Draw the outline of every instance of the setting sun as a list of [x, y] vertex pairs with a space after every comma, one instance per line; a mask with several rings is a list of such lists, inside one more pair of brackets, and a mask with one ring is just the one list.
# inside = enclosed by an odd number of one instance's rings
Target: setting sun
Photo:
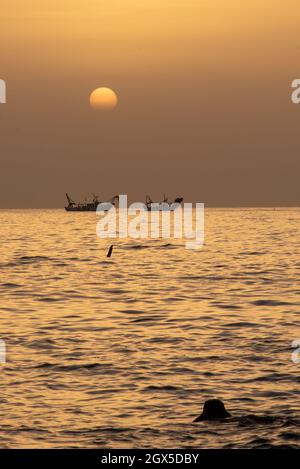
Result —
[[112, 90], [109, 88], [103, 87], [95, 89], [91, 94], [90, 97], [90, 104], [92, 108], [100, 110], [112, 110], [117, 106], [118, 100], [117, 94]]

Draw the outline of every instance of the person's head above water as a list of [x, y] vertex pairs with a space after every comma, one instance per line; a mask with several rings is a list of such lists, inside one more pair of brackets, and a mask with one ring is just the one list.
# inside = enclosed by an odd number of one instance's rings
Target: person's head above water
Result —
[[224, 404], [221, 400], [217, 399], [210, 399], [206, 401], [205, 402], [203, 408], [202, 414], [195, 419], [194, 422], [197, 422], [207, 420], [211, 420], [224, 419], [231, 416], [231, 414], [230, 413], [226, 411]]

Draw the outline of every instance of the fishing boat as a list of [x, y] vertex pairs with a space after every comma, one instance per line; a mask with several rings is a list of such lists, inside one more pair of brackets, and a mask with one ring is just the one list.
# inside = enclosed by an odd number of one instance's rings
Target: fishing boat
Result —
[[150, 196], [146, 194], [146, 206], [148, 211], [173, 211], [181, 205], [183, 201], [183, 197], [177, 197], [174, 201], [170, 202], [164, 193], [163, 201], [159, 202], [153, 202]]
[[111, 200], [107, 202], [103, 202], [99, 201], [98, 196], [97, 196], [93, 194], [93, 198], [92, 201], [88, 202], [74, 202], [67, 192], [66, 196], [68, 203], [68, 204], [65, 208], [66, 211], [71, 212], [94, 212], [96, 211], [99, 204], [101, 203], [102, 207], [102, 210], [105, 210], [105, 204], [107, 204], [107, 212], [111, 207], [111, 205], [115, 205], [119, 197], [118, 196], [114, 196]]

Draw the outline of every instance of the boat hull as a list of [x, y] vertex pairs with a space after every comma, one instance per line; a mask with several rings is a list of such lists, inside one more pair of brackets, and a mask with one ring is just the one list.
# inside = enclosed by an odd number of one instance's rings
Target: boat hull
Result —
[[97, 208], [97, 207], [90, 208], [80, 207], [65, 207], [65, 210], [68, 212], [96, 212]]
[[96, 212], [99, 205], [101, 205], [101, 211], [109, 211], [112, 207], [113, 204], [107, 203], [101, 203], [101, 204], [81, 206], [66, 206], [65, 209], [68, 212]]
[[154, 203], [150, 205], [147, 205], [147, 210], [150, 211], [168, 211], [166, 212], [174, 211], [180, 207], [182, 205], [178, 204], [174, 204], [158, 203], [156, 204]]

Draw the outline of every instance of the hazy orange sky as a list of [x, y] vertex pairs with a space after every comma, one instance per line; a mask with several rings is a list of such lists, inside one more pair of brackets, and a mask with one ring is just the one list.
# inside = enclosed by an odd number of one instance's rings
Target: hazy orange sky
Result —
[[[94, 192], [102, 199], [106, 199], [117, 193], [127, 193], [132, 200], [141, 200], [146, 192], [159, 199], [165, 191], [171, 198], [181, 194], [188, 201], [200, 201], [210, 205], [300, 205], [300, 192], [298, 179], [300, 167], [300, 105], [293, 105], [290, 98], [292, 79], [300, 77], [300, 4], [298, 0], [117, 0], [76, 0], [64, 1], [2, 0], [0, 16], [0, 77], [7, 83], [7, 105], [0, 105], [0, 136], [1, 142], [0, 207], [57, 207], [65, 205], [64, 194], [67, 190], [76, 200]], [[111, 113], [95, 112], [89, 106], [89, 93], [99, 86], [111, 86], [119, 95], [119, 106]]]

